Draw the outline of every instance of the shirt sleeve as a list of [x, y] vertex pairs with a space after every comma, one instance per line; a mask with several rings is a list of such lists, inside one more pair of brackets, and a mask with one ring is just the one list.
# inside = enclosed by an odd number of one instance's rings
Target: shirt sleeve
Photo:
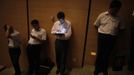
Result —
[[100, 23], [101, 15], [99, 15], [94, 23], [95, 26], [99, 27], [100, 25]]
[[46, 30], [43, 30], [42, 35], [42, 40], [46, 40], [47, 39], [46, 35], [47, 37]]
[[65, 34], [65, 38], [70, 38], [72, 33], [71, 24], [69, 24], [69, 27], [66, 33]]
[[21, 43], [20, 33], [17, 31], [16, 31], [12, 34], [11, 35], [12, 39], [14, 43], [14, 46], [19, 46]]
[[17, 31], [16, 31], [12, 34], [11, 35], [12, 39], [15, 40], [20, 40], [20, 33]]
[[54, 23], [54, 24], [51, 30], [51, 34], [55, 34], [57, 30], [57, 23]]

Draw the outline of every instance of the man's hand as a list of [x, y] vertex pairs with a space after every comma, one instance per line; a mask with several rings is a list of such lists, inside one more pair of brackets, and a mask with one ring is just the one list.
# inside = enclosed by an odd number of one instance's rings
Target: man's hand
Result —
[[33, 39], [37, 39], [38, 38], [34, 36], [30, 34], [30, 35]]
[[31, 35], [30, 35], [32, 38], [42, 43], [46, 42], [44, 41], [46, 40], [43, 40], [35, 36]]

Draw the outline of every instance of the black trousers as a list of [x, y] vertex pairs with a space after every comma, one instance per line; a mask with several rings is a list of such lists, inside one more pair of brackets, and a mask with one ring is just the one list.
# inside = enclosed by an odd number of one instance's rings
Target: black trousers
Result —
[[63, 75], [65, 71], [66, 62], [67, 52], [68, 44], [68, 40], [60, 40], [56, 39], [55, 44], [56, 56], [57, 70], [59, 70], [60, 74]]
[[20, 70], [19, 59], [21, 52], [20, 48], [9, 48], [9, 54], [13, 65], [15, 70], [15, 75], [20, 75]]
[[30, 45], [30, 43], [27, 47], [27, 55], [29, 64], [28, 71], [28, 75], [32, 75], [34, 73], [37, 75], [38, 75], [39, 70], [38, 72], [40, 64], [40, 56], [41, 44], [37, 45]]
[[95, 75], [98, 75], [98, 73], [102, 72], [105, 74], [103, 75], [108, 75], [108, 70], [107, 72], [108, 68], [109, 63], [108, 63], [111, 52], [113, 49], [116, 41], [116, 37], [111, 35], [103, 34], [99, 33], [98, 36], [98, 46], [96, 59], [95, 66]]
[[131, 46], [129, 54], [128, 66], [128, 70], [131, 71], [133, 71], [134, 69], [134, 29], [133, 31], [134, 28], [132, 28], [131, 35], [132, 35], [131, 38]]

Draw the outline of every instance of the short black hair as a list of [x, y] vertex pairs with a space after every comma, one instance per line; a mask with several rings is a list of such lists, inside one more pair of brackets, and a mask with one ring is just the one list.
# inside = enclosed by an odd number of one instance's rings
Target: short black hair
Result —
[[65, 17], [65, 15], [63, 11], [59, 11], [57, 14], [57, 18], [60, 19], [64, 19]]
[[33, 19], [31, 22], [32, 25], [36, 25], [40, 23], [39, 22], [37, 19]]
[[122, 5], [121, 1], [117, 0], [112, 0], [112, 2], [110, 4], [109, 8], [121, 8]]

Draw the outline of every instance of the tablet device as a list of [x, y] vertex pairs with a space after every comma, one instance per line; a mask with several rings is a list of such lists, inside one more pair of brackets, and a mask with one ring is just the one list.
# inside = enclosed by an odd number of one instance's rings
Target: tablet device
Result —
[[65, 34], [67, 30], [67, 29], [62, 26], [59, 28], [60, 29], [56, 31], [55, 34]]

